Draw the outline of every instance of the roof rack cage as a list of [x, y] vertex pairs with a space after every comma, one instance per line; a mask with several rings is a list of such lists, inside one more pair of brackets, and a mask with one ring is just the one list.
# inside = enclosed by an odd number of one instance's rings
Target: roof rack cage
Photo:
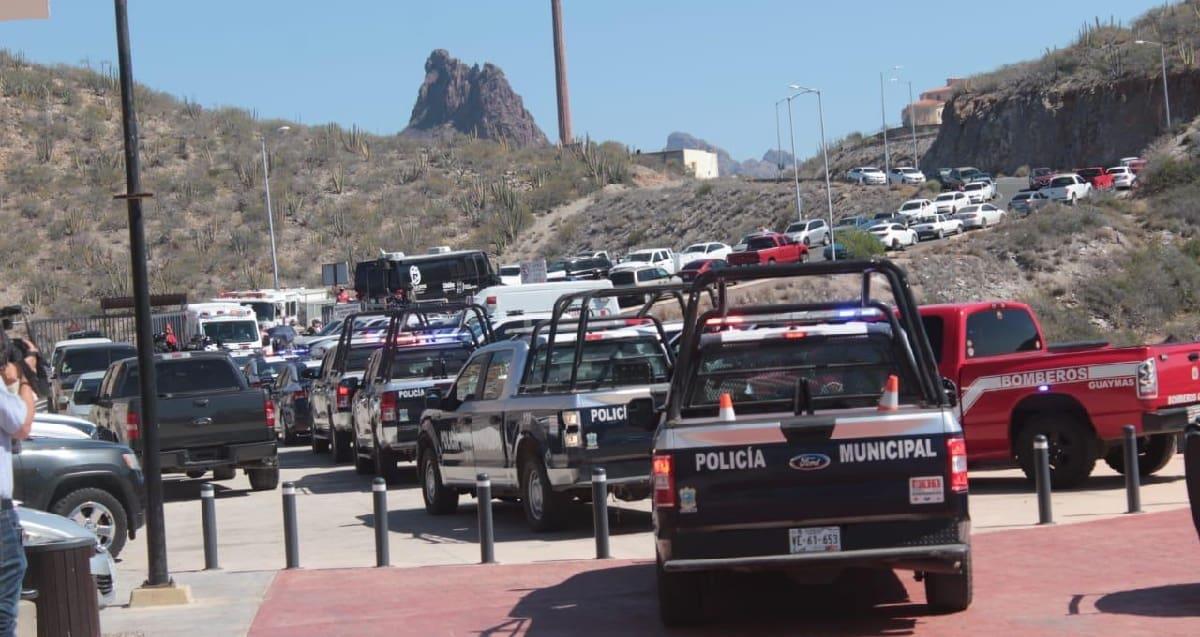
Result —
[[[896, 338], [900, 338], [915, 370], [924, 398], [931, 404], [944, 406], [946, 402], [935, 358], [903, 269], [888, 259], [872, 259], [829, 262], [744, 266], [700, 273], [691, 287], [680, 350], [680, 365], [686, 368], [706, 321], [715, 318], [727, 319], [730, 315], [743, 316], [792, 312], [871, 308], [880, 311], [891, 327]], [[843, 275], [861, 275], [860, 297], [857, 302], [824, 303], [762, 304], [737, 306], [729, 304], [727, 283], [793, 277]], [[873, 276], [881, 276], [888, 282], [895, 304], [894, 308], [870, 298], [871, 282]], [[700, 315], [700, 300], [703, 293], [716, 297], [712, 308]], [[675, 375], [672, 380], [672, 391], [683, 391], [683, 380]], [[902, 323], [910, 326], [906, 331], [900, 327]]]
[[392, 343], [401, 332], [412, 331], [407, 329], [409, 317], [416, 317], [419, 325], [426, 326], [430, 325], [430, 315], [454, 314], [463, 313], [462, 321], [464, 325], [469, 322], [466, 314], [471, 313], [480, 327], [480, 332], [484, 345], [495, 341], [490, 323], [487, 318], [486, 309], [476, 303], [460, 302], [442, 302], [425, 302], [413, 303], [400, 309], [392, 310], [387, 314], [391, 317], [387, 334], [387, 343]]
[[[649, 320], [655, 327], [661, 343], [666, 343], [667, 339], [660, 320], [651, 316], [645, 316], [655, 301], [666, 296], [677, 295], [682, 300], [682, 292], [688, 289], [682, 284], [677, 283], [633, 288], [608, 288], [583, 291], [563, 295], [555, 302], [550, 319], [537, 324], [531, 333], [530, 348], [536, 348], [539, 335], [548, 330], [541, 384], [542, 389], [548, 386], [554, 346], [560, 327], [575, 326], [575, 342], [568, 391], [574, 391], [578, 382], [578, 370], [582, 357], [582, 351], [588, 327], [609, 325], [608, 329], [612, 329], [617, 321], [625, 322], [631, 318]], [[635, 317], [592, 317], [592, 301], [596, 299], [630, 296], [635, 294], [647, 295], [648, 302]], [[575, 303], [579, 303], [579, 318], [564, 320], [564, 315]], [[534, 356], [529, 356], [526, 361], [525, 378], [529, 378]], [[665, 347], [669, 365], [674, 365], [674, 358], [670, 347]]]

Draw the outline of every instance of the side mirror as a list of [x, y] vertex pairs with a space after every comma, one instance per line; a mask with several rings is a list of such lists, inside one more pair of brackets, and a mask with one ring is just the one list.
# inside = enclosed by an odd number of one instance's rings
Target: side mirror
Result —
[[96, 404], [96, 394], [91, 391], [80, 390], [75, 392], [73, 395], [73, 400], [76, 405], [92, 405]]
[[950, 379], [946, 377], [942, 377], [942, 386], [950, 407], [957, 407], [958, 403], [958, 389], [956, 384]]

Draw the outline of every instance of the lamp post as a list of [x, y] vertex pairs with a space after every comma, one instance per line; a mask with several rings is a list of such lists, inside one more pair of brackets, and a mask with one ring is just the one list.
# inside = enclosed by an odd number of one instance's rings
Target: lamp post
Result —
[[1160, 55], [1164, 93], [1164, 100], [1166, 127], [1169, 131], [1171, 127], [1171, 116], [1170, 112], [1167, 67], [1165, 55], [1165, 44], [1157, 42], [1145, 40], [1135, 40], [1136, 44], [1160, 46]]
[[777, 181], [781, 179], [783, 166], [781, 140], [781, 133], [779, 111], [780, 102], [778, 100], [775, 104], [775, 115], [777, 135], [777, 155], [776, 159], [777, 171]]
[[824, 166], [829, 221], [830, 251], [831, 260], [836, 261], [836, 240], [834, 236], [833, 206], [829, 165], [823, 119], [823, 109], [821, 91], [817, 89], [807, 88], [793, 83], [789, 88], [798, 92], [791, 97], [813, 93], [817, 95], [819, 126], [819, 130]]
[[776, 108], [781, 103], [786, 101], [787, 105], [789, 131], [795, 193], [797, 212], [797, 220], [803, 220], [803, 209], [798, 174], [798, 167], [795, 149], [793, 122], [791, 102], [798, 94], [794, 94], [786, 97], [776, 102]]
[[[267, 212], [273, 273], [273, 289], [280, 289], [279, 275], [277, 258], [276, 241], [273, 224], [273, 214], [270, 194], [269, 175], [269, 168], [266, 143], [268, 134], [263, 134], [260, 138], [261, 144], [264, 179], [265, 199]], [[290, 130], [290, 126], [285, 125], [280, 127], [274, 132], [283, 133]]]
[[[885, 177], [888, 177], [890, 172], [890, 156], [887, 135], [886, 110], [884, 92], [884, 78], [886, 71], [880, 71], [880, 80], [881, 123], [884, 148], [885, 170]], [[889, 71], [897, 70], [903, 68], [897, 65], [892, 67]]]
[[[916, 134], [915, 111], [915, 104], [913, 98], [912, 80], [905, 80], [908, 90], [908, 112], [911, 134], [913, 167], [918, 168], [918, 150]], [[895, 83], [901, 81], [898, 77], [893, 77], [888, 80]]]

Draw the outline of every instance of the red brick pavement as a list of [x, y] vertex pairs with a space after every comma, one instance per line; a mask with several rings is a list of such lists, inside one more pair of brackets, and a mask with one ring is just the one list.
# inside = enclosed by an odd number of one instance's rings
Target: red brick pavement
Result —
[[670, 634], [887, 635], [953, 635], [1022, 637], [1039, 635], [1200, 636], [1200, 548], [1187, 511], [1174, 511], [1056, 527], [1016, 530], [975, 536], [975, 603], [966, 613], [936, 616], [925, 610], [922, 588], [908, 574], [849, 577], [833, 586], [802, 586], [780, 578], [746, 576], [722, 583], [704, 629], [666, 632], [658, 622], [652, 563], [620, 561], [580, 561], [511, 565], [301, 571], [279, 572], [250, 630], [251, 636], [494, 635], [640, 635]]

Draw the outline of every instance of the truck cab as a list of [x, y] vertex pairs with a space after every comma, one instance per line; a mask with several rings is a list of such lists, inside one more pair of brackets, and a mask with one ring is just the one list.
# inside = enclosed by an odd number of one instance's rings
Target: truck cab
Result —
[[200, 336], [209, 338], [222, 350], [235, 357], [241, 358], [261, 353], [263, 348], [262, 339], [257, 317], [254, 310], [238, 303], [230, 302], [214, 302], [188, 305], [186, 309], [186, 333], [192, 337]]
[[[965, 445], [902, 270], [887, 260], [871, 260], [731, 268], [702, 274], [692, 287], [664, 418], [655, 435], [653, 457], [653, 509], [658, 597], [661, 619], [670, 626], [702, 620], [711, 573], [779, 571], [804, 579], [825, 581], [850, 568], [912, 571], [924, 583], [928, 604], [940, 611], [963, 611], [971, 602], [972, 580]], [[860, 298], [803, 299], [742, 307], [729, 302], [725, 288], [730, 282], [836, 276], [859, 279]], [[869, 296], [880, 280], [888, 285], [890, 299]], [[714, 302], [703, 303], [705, 289], [715, 289]]]

